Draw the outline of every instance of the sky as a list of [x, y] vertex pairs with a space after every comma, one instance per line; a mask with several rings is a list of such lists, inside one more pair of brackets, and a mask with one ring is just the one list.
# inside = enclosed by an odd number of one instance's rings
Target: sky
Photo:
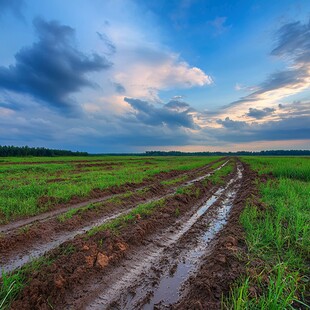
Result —
[[310, 149], [310, 0], [233, 0], [91, 0], [0, 0], [0, 145], [35, 146], [102, 153], [143, 152], [148, 150], [219, 151], [286, 149]]

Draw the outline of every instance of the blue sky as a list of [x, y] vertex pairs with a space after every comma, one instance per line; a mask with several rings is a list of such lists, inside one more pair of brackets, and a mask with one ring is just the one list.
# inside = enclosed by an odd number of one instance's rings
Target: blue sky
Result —
[[40, 146], [97, 152], [138, 152], [148, 150], [176, 150], [191, 151], [285, 149], [310, 149], [310, 0], [257, 1], [157, 0], [108, 0], [104, 1], [64, 0], [0, 0], [0, 140], [0, 144]]

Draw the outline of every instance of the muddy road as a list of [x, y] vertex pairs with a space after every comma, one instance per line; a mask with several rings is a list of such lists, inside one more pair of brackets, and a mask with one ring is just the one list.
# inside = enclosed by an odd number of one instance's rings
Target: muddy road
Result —
[[[70, 207], [78, 210], [73, 216], [65, 221], [60, 220], [59, 214], [33, 222], [21, 233], [21, 227], [9, 229], [0, 242], [1, 269], [12, 272], [35, 258], [41, 257], [51, 262], [28, 274], [30, 280], [10, 307], [14, 309], [188, 309], [196, 308], [201, 309], [205, 295], [197, 295], [196, 284], [207, 280], [198, 278], [199, 275], [210, 276], [212, 268], [207, 272], [203, 269], [215, 256], [222, 270], [232, 267], [227, 264], [229, 255], [216, 253], [217, 248], [230, 227], [237, 227], [238, 217], [247, 199], [252, 195], [251, 190], [255, 178], [251, 174], [248, 167], [236, 159], [222, 161], [216, 169], [211, 169], [212, 164], [186, 173], [186, 178], [175, 179], [182, 174], [166, 176], [166, 185], [156, 182], [133, 189], [125, 195], [119, 193], [88, 208], [79, 205]], [[228, 245], [228, 251], [235, 253], [238, 245], [238, 236], [229, 233], [228, 244], [226, 238], [223, 242]], [[143, 214], [132, 213], [142, 204], [155, 203], [154, 211]], [[102, 224], [118, 225], [116, 232], [111, 228], [101, 229]], [[217, 292], [210, 297], [213, 301], [222, 295]], [[219, 309], [219, 303], [213, 309]]]
[[197, 270], [201, 257], [211, 250], [211, 245], [216, 235], [224, 226], [238, 190], [240, 188], [243, 169], [241, 164], [238, 164], [236, 175], [228, 181], [226, 185], [220, 188], [189, 217], [185, 220], [177, 221], [174, 225], [154, 236], [148, 240], [149, 245], [138, 251], [131, 257], [128, 264], [117, 269], [110, 276], [113, 280], [113, 285], [107, 288], [103, 286], [96, 287], [93, 294], [87, 297], [84, 305], [86, 309], [101, 309], [105, 308], [122, 309], [135, 309], [139, 308], [148, 309], [161, 306], [166, 307], [178, 301], [184, 281]]

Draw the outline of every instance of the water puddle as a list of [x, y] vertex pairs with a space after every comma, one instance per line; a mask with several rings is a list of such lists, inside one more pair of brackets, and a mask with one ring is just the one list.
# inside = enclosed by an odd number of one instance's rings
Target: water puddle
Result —
[[153, 292], [153, 294], [148, 303], [144, 305], [142, 309], [148, 310], [149, 309], [153, 309], [157, 305], [168, 306], [177, 302], [180, 297], [180, 292], [183, 284], [189, 277], [192, 274], [196, 271], [199, 266], [198, 262], [204, 255], [208, 253], [208, 246], [219, 231], [223, 228], [227, 221], [228, 216], [232, 206], [233, 196], [229, 199], [226, 199], [213, 220], [210, 222], [209, 227], [203, 235], [199, 238], [197, 247], [185, 253], [183, 260], [179, 261], [173, 275], [163, 276]]

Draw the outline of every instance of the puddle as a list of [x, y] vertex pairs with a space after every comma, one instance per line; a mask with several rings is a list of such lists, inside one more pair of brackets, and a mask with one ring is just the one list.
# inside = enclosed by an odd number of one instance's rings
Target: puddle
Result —
[[[155, 289], [152, 289], [152, 296], [148, 302], [141, 308], [145, 310], [154, 309], [154, 306], [168, 306], [175, 303], [179, 300], [182, 286], [187, 279], [198, 269], [199, 265], [198, 263], [201, 258], [208, 253], [208, 246], [215, 237], [218, 232], [224, 227], [228, 219], [230, 211], [233, 205], [233, 201], [240, 186], [238, 183], [232, 190], [225, 194], [226, 197], [219, 208], [217, 209], [216, 214], [208, 224], [208, 226], [206, 230], [198, 239], [197, 245], [192, 249], [183, 253], [183, 259], [178, 261], [175, 272], [171, 275], [167, 275], [163, 276]], [[211, 200], [216, 201], [216, 197], [212, 197], [208, 202], [197, 211], [197, 216], [204, 214], [211, 204]], [[227, 189], [234, 181], [242, 178], [242, 171], [239, 165], [236, 179], [232, 179], [226, 186]], [[222, 189], [215, 193], [220, 196], [224, 189]]]
[[167, 275], [162, 278], [155, 290], [153, 290], [153, 295], [148, 303], [144, 305], [142, 309], [148, 310], [149, 309], [154, 309], [154, 305], [161, 305], [168, 306], [177, 302], [180, 297], [180, 291], [183, 284], [189, 277], [192, 274], [196, 271], [199, 265], [198, 262], [207, 252], [208, 254], [207, 248], [209, 244], [220, 230], [225, 226], [230, 210], [231, 210], [233, 198], [225, 201], [223, 206], [218, 211], [216, 217], [212, 220], [208, 229], [199, 239], [197, 247], [185, 253], [183, 261], [178, 262], [176, 270], [173, 275]]

